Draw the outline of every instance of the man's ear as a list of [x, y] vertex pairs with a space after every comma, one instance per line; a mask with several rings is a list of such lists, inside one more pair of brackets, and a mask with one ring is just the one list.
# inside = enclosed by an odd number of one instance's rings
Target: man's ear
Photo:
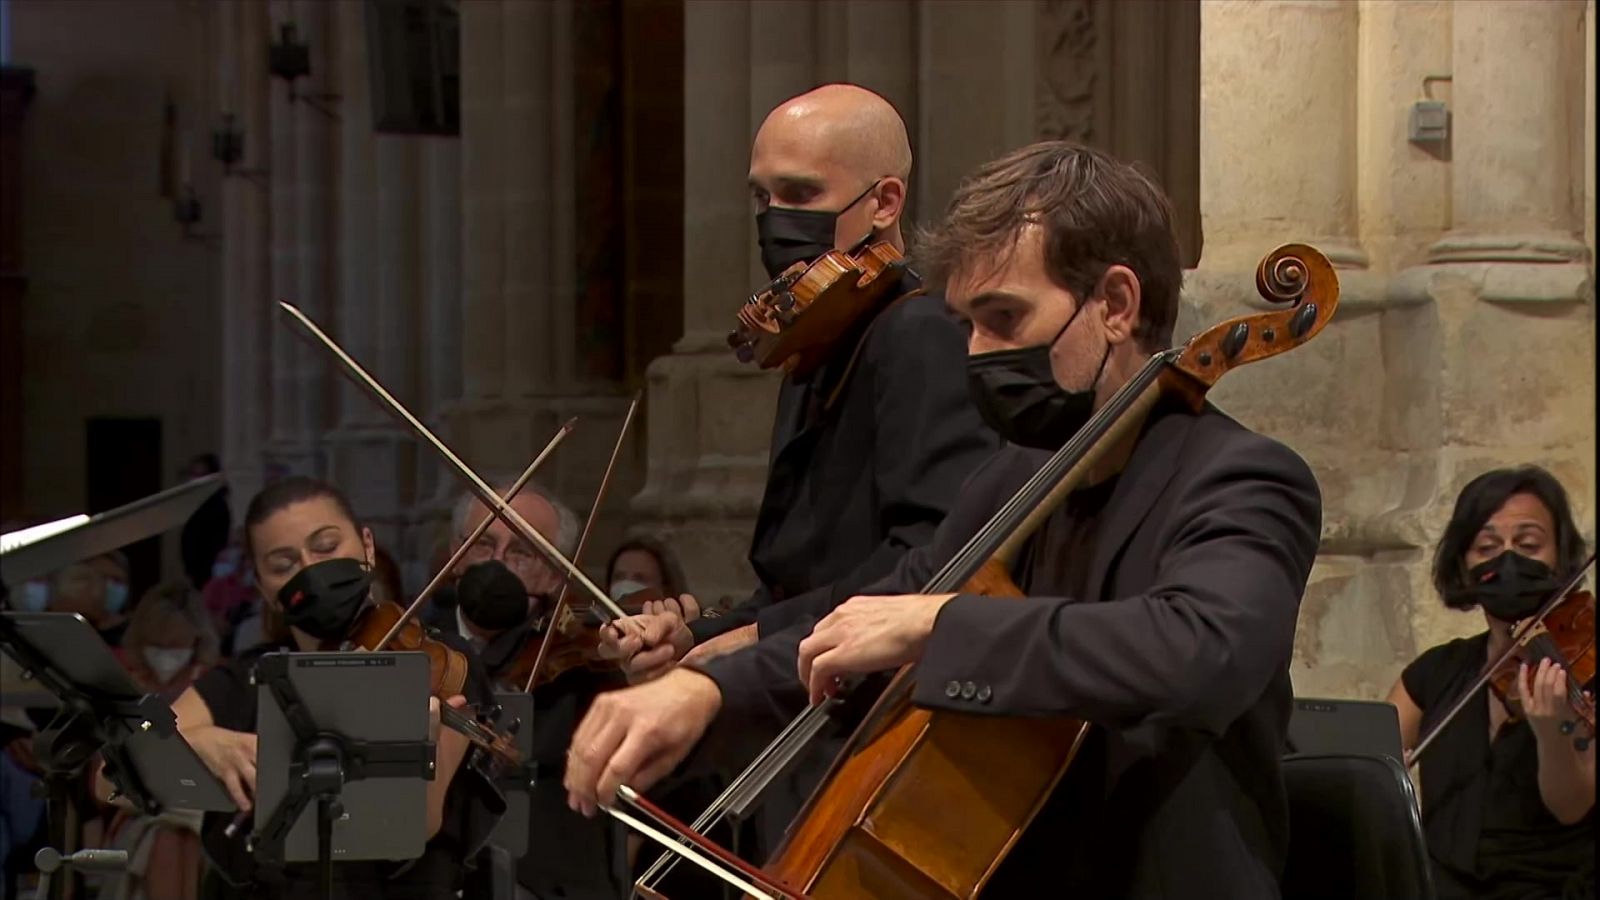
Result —
[[904, 212], [907, 196], [907, 186], [903, 179], [893, 176], [882, 178], [874, 191], [874, 196], [877, 201], [877, 207], [872, 220], [873, 227], [879, 231], [889, 228], [900, 219]]
[[1107, 269], [1096, 288], [1095, 295], [1104, 298], [1105, 308], [1105, 324], [1108, 339], [1112, 344], [1135, 340], [1138, 331], [1141, 311], [1141, 287], [1137, 276], [1130, 268], [1120, 265], [1113, 265]]

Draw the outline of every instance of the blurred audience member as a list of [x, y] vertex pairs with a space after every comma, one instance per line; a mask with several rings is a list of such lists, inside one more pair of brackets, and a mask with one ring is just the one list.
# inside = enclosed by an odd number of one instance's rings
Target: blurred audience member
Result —
[[653, 538], [640, 536], [624, 541], [612, 554], [606, 569], [608, 593], [630, 613], [637, 612], [638, 603], [622, 604], [623, 598], [642, 590], [651, 589], [666, 597], [676, 597], [686, 592], [686, 585], [681, 568], [674, 556], [666, 546]]
[[70, 565], [55, 573], [51, 586], [48, 610], [77, 613], [95, 627], [105, 641], [113, 647], [119, 647], [128, 624], [126, 612], [128, 596], [128, 566], [126, 557], [116, 552]]
[[219, 642], [210, 620], [197, 595], [183, 582], [168, 582], [146, 591], [132, 618], [123, 642], [128, 667], [144, 689], [162, 694], [169, 702], [177, 697], [199, 673], [219, 661]]

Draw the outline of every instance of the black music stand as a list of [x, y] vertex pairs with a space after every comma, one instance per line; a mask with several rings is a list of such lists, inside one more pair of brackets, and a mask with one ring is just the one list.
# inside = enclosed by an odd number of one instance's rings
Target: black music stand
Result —
[[[159, 809], [163, 800], [144, 779], [148, 771], [134, 764], [130, 748], [136, 736], [155, 753], [198, 759], [177, 734], [170, 707], [158, 698], [142, 694], [124, 672], [122, 683], [71, 677], [86, 671], [78, 664], [91, 665], [97, 676], [105, 674], [104, 659], [115, 661], [99, 637], [79, 616], [64, 614], [0, 613], [0, 644], [23, 669], [27, 678], [42, 685], [62, 707], [53, 721], [35, 736], [35, 752], [48, 785], [49, 841], [67, 851], [69, 784], [97, 750], [104, 756], [108, 778], [141, 810]], [[38, 537], [10, 534], [0, 536], [0, 610], [10, 609], [10, 587], [180, 526], [224, 483], [221, 475], [210, 475], [77, 522], [60, 524]], [[46, 630], [73, 629], [73, 625], [26, 626], [20, 616], [64, 616], [82, 625], [90, 639], [74, 641], [74, 652], [65, 654], [37, 646]], [[50, 881], [51, 896], [64, 897], [68, 878]], [[198, 782], [194, 785], [203, 795], [206, 789]]]
[[324, 899], [332, 896], [332, 860], [400, 860], [421, 857], [426, 845], [426, 782], [434, 779], [434, 745], [428, 738], [429, 662], [422, 652], [275, 653], [260, 657], [252, 677], [261, 695], [258, 710], [258, 810], [272, 810], [251, 835], [249, 846], [259, 864], [280, 869], [288, 863], [316, 860]]

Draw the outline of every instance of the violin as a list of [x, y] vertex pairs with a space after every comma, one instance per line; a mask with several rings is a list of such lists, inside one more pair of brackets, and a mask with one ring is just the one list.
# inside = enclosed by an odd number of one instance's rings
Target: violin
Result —
[[[429, 636], [425, 628], [394, 602], [368, 605], [357, 618], [348, 639], [350, 643], [364, 650], [420, 651], [427, 656], [430, 666], [430, 693], [440, 700], [440, 723], [458, 732], [489, 753], [497, 763], [512, 769], [522, 764], [523, 756], [512, 739], [478, 720], [471, 711], [450, 706], [444, 700], [463, 693], [469, 669], [467, 658], [463, 653]], [[383, 639], [404, 619], [399, 632], [385, 644]]]
[[1595, 601], [1592, 593], [1577, 589], [1597, 557], [1594, 552], [1535, 614], [1513, 624], [1510, 645], [1484, 669], [1477, 679], [1457, 696], [1447, 711], [1405, 756], [1405, 766], [1412, 766], [1486, 683], [1515, 719], [1523, 715], [1517, 688], [1519, 665], [1537, 666], [1545, 658], [1553, 661], [1568, 673], [1567, 699], [1575, 718], [1563, 725], [1563, 731], [1573, 735], [1578, 750], [1585, 750], [1594, 737], [1595, 715], [1593, 702], [1584, 692], [1594, 686]]
[[574, 669], [585, 668], [596, 671], [614, 670], [618, 664], [616, 660], [603, 658], [600, 653], [601, 647], [600, 629], [582, 622], [577, 614], [584, 611], [568, 606], [560, 611], [559, 616], [553, 616], [548, 628], [555, 630], [542, 665], [538, 665], [541, 641], [527, 640], [505, 670], [504, 678], [513, 683], [523, 683], [531, 691]]
[[1590, 591], [1572, 591], [1540, 618], [1525, 620], [1513, 626], [1514, 652], [1491, 672], [1490, 687], [1505, 705], [1512, 719], [1522, 718], [1523, 710], [1517, 684], [1520, 665], [1526, 664], [1531, 672], [1546, 658], [1567, 672], [1567, 701], [1574, 718], [1563, 724], [1563, 732], [1573, 736], [1579, 750], [1585, 750], [1594, 737], [1595, 713], [1593, 702], [1584, 692], [1594, 686], [1595, 666], [1595, 597]]
[[814, 370], [826, 359], [832, 346], [869, 313], [878, 309], [907, 266], [901, 252], [888, 242], [864, 243], [848, 251], [831, 250], [809, 264], [796, 263], [746, 300], [738, 312], [736, 328], [726, 338], [741, 362], [754, 362], [765, 370], [782, 365], [788, 373], [802, 376]]

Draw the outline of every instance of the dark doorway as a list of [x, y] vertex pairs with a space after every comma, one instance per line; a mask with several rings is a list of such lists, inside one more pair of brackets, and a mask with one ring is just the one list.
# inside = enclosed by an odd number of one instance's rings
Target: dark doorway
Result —
[[[157, 418], [90, 418], [86, 423], [87, 513], [97, 514], [158, 492], [162, 489], [162, 425]], [[156, 536], [122, 548], [129, 565], [129, 589], [127, 609], [131, 610], [138, 597], [159, 581], [161, 570], [161, 537]]]

